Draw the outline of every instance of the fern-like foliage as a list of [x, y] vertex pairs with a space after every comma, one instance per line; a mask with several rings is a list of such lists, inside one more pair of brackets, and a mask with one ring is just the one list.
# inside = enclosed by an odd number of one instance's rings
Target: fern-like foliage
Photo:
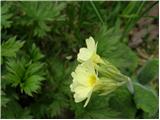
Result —
[[18, 50], [19, 52], [19, 50], [23, 45], [25, 42], [23, 41], [16, 41], [16, 36], [9, 38], [7, 41], [2, 43], [1, 52], [1, 56], [11, 57], [15, 57], [17, 52]]
[[11, 26], [12, 22], [11, 20], [10, 20], [13, 15], [14, 14], [9, 13], [10, 5], [6, 3], [7, 4], [2, 4], [1, 9], [1, 29], [4, 28], [9, 28]]
[[4, 93], [1, 89], [1, 107], [6, 107], [6, 104], [11, 100], [6, 96], [5, 91]]
[[61, 15], [61, 11], [64, 9], [65, 5], [64, 3], [59, 3], [61, 4], [49, 2], [22, 2], [20, 6], [21, 6], [23, 14], [23, 19], [22, 23], [23, 25], [32, 26], [34, 30], [33, 32], [34, 36], [42, 37], [47, 34], [46, 33], [47, 31], [48, 33], [51, 29], [49, 25], [48, 26], [49, 22], [51, 22], [55, 20], [57, 21], [62, 20], [64, 20], [64, 15]]
[[41, 58], [36, 56], [40, 55], [42, 59], [42, 56], [38, 48], [35, 48], [35, 46], [34, 44], [31, 50], [32, 51], [36, 49], [37, 50], [35, 53], [35, 58], [31, 59], [29, 60], [24, 57], [18, 58], [16, 58], [8, 59], [6, 69], [7, 69], [7, 73], [5, 77], [5, 78], [8, 82], [9, 83], [14, 87], [20, 86], [21, 93], [22, 92], [24, 92], [30, 96], [32, 96], [33, 92], [36, 93], [40, 89], [41, 85], [41, 81], [44, 80], [45, 80], [44, 75], [43, 69], [44, 65], [44, 64], [39, 61], [34, 62], [34, 59], [37, 58], [35, 59], [39, 58], [39, 59]]
[[34, 60], [34, 62], [39, 60], [43, 58], [44, 56], [40, 51], [38, 47], [37, 48], [35, 44], [32, 44], [32, 49], [29, 49], [29, 55], [32, 60], [33, 62]]

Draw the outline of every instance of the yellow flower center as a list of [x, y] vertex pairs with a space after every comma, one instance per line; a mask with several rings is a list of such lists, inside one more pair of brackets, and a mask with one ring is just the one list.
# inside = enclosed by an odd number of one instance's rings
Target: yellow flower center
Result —
[[88, 83], [90, 87], [93, 87], [95, 85], [96, 81], [96, 76], [94, 75], [90, 75], [88, 79]]

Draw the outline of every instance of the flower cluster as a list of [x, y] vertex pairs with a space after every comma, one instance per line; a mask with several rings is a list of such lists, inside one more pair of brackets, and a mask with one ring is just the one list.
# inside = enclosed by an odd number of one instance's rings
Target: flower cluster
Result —
[[70, 86], [72, 92], [74, 92], [74, 98], [76, 103], [86, 100], [84, 107], [86, 107], [89, 101], [91, 96], [94, 91], [99, 91], [100, 93], [100, 95], [106, 95], [110, 93], [120, 86], [121, 86], [129, 81], [129, 78], [126, 76], [120, 73], [120, 71], [110, 63], [106, 60], [101, 58], [97, 53], [97, 44], [92, 37], [89, 37], [86, 41], [87, 48], [81, 48], [77, 56], [77, 59], [80, 63], [76, 68], [74, 72], [71, 73], [73, 80], [72, 84]]

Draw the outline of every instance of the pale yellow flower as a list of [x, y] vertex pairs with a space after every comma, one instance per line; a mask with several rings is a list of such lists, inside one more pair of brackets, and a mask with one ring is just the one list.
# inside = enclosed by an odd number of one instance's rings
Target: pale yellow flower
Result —
[[102, 59], [100, 57], [96, 52], [97, 52], [97, 42], [96, 44], [93, 38], [94, 37], [88, 37], [90, 38], [86, 39], [86, 42], [87, 48], [81, 48], [78, 54], [77, 59], [79, 62], [83, 62], [91, 60], [90, 61], [95, 64], [100, 63], [102, 63]]
[[95, 86], [96, 86], [97, 82], [99, 81], [94, 68], [92, 64], [88, 62], [85, 62], [85, 63], [78, 65], [75, 71], [76, 72], [72, 72], [73, 82], [70, 86], [72, 92], [74, 92], [74, 98], [76, 103], [80, 102], [86, 99], [87, 99], [84, 105], [85, 108], [88, 103], [90, 99], [90, 98]]
[[[84, 107], [86, 107], [88, 103], [93, 92], [94, 91], [100, 92], [98, 93], [101, 95], [106, 95], [114, 91], [119, 87], [125, 84], [129, 81], [129, 78], [121, 73], [118, 69], [106, 60], [104, 58], [103, 61], [97, 53], [97, 44], [92, 37], [89, 37], [86, 41], [87, 48], [81, 48], [78, 54], [77, 59], [81, 64], [77, 66], [76, 70], [71, 74], [73, 78], [73, 81], [71, 85], [70, 86], [72, 92], [74, 92], [74, 98], [76, 103], [86, 100]], [[98, 75], [97, 75], [99, 72], [99, 78]]]

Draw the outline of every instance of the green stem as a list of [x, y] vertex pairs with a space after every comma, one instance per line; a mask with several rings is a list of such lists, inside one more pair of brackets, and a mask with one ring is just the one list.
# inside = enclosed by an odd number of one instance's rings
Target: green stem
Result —
[[128, 85], [127, 83], [128, 90], [130, 91], [130, 93], [134, 94], [134, 89], [133, 84], [131, 79], [129, 77], [128, 81]]
[[102, 24], [104, 24], [104, 22], [100, 13], [96, 7], [93, 1], [90, 1], [91, 4], [95, 12]]

